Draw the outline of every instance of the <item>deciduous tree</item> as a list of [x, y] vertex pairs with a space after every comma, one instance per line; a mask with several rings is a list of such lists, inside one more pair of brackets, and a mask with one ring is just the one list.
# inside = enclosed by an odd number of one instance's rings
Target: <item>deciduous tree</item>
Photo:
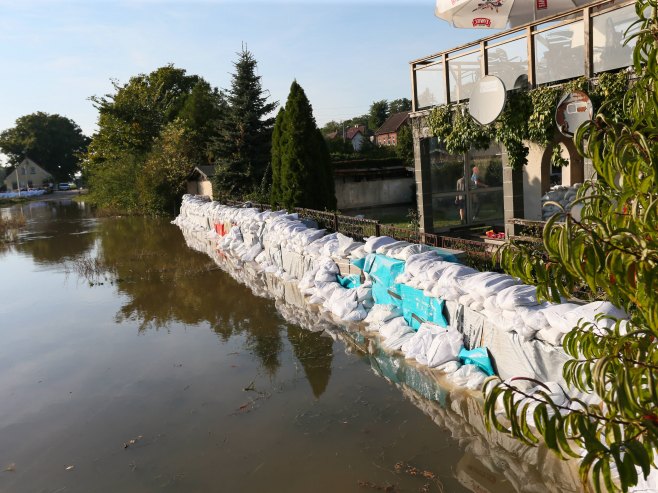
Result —
[[18, 165], [25, 157], [29, 157], [55, 177], [57, 181], [69, 181], [74, 173], [79, 170], [81, 156], [86, 150], [89, 140], [74, 121], [61, 115], [38, 112], [17, 118], [15, 126], [2, 132], [0, 136], [0, 150], [8, 156], [10, 165]]
[[[594, 297], [607, 299], [628, 313], [628, 321], [582, 322], [564, 337], [563, 348], [572, 359], [565, 364], [563, 376], [572, 389], [595, 395], [586, 401], [568, 398], [565, 402], [552, 397], [546, 389], [530, 396], [514, 382], [489, 381], [485, 387], [485, 412], [490, 423], [530, 444], [536, 444], [542, 437], [548, 447], [561, 455], [581, 459], [580, 472], [583, 483], [592, 478], [596, 490], [625, 491], [656, 466], [658, 447], [658, 335], [658, 185], [658, 64], [658, 8], [655, 0], [636, 0], [640, 28], [634, 53], [634, 69], [639, 78], [623, 96], [624, 116], [615, 118], [604, 106], [594, 120], [577, 130], [576, 143], [582, 153], [591, 159], [598, 176], [597, 180], [585, 182], [570, 210], [556, 215], [545, 225], [543, 233], [544, 252], [514, 243], [506, 245], [502, 253], [502, 262], [509, 272], [537, 285], [539, 296], [554, 301], [587, 293]], [[497, 402], [503, 404], [506, 423], [496, 412]], [[620, 100], [612, 100], [604, 104], [620, 106]]]

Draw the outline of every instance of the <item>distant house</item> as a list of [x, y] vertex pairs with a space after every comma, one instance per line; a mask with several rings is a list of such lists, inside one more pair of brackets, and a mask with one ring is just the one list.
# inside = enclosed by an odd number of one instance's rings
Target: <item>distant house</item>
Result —
[[400, 128], [407, 122], [410, 112], [409, 111], [396, 113], [390, 116], [375, 133], [375, 143], [379, 146], [393, 146], [397, 145], [397, 138]]
[[18, 188], [40, 188], [49, 183], [53, 183], [54, 179], [52, 175], [32, 160], [26, 157], [15, 169], [12, 173], [5, 177], [4, 182], [7, 190], [18, 190]]
[[212, 199], [213, 197], [212, 182], [211, 180], [215, 173], [215, 169], [214, 165], [204, 165], [195, 167], [188, 177], [187, 180], [187, 193], [195, 195], [201, 195], [206, 196]]
[[367, 130], [365, 125], [355, 125], [357, 126], [349, 127], [342, 132], [338, 130], [325, 135], [325, 138], [330, 141], [334, 141], [339, 139], [343, 139], [352, 144], [354, 151], [359, 152], [362, 148], [364, 139], [366, 139]]

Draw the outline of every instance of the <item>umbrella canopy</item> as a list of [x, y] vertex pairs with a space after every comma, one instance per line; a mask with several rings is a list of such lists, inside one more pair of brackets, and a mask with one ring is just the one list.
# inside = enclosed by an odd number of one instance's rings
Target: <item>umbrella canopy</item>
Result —
[[509, 25], [513, 27], [546, 17], [561, 13], [592, 1], [590, 0], [436, 0], [435, 16], [452, 23], [454, 27], [463, 28], [479, 28], [504, 29]]

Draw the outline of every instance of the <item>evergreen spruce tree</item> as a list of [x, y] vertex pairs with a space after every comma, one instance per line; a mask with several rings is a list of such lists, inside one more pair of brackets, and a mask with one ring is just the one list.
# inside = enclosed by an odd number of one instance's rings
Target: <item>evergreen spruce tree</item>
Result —
[[281, 108], [276, 118], [272, 135], [271, 152], [271, 173], [272, 177], [271, 188], [270, 202], [273, 207], [282, 203], [281, 165], [281, 148], [285, 131], [283, 127], [285, 118], [285, 109]]
[[231, 88], [227, 92], [228, 110], [219, 122], [218, 135], [212, 148], [216, 164], [216, 173], [213, 186], [215, 197], [239, 197], [259, 189], [270, 157], [270, 147], [272, 127], [274, 118], [264, 118], [276, 108], [277, 102], [267, 102], [268, 96], [261, 86], [260, 77], [256, 73], [257, 63], [252, 54], [244, 47], [238, 55], [238, 61], [234, 63], [235, 72], [232, 76]]
[[280, 201], [286, 208], [303, 207], [318, 209], [335, 209], [336, 204], [333, 177], [329, 153], [324, 140], [316, 124], [310, 103], [300, 85], [295, 80], [291, 86], [281, 124], [281, 133], [278, 138], [278, 157], [272, 159], [279, 160]]

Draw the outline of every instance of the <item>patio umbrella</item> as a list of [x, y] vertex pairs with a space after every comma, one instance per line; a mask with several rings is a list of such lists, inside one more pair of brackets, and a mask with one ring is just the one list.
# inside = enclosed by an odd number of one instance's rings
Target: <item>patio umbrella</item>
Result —
[[587, 3], [592, 0], [436, 0], [435, 16], [452, 23], [455, 28], [479, 28], [502, 29], [506, 28], [508, 24], [512, 27], [557, 14]]

